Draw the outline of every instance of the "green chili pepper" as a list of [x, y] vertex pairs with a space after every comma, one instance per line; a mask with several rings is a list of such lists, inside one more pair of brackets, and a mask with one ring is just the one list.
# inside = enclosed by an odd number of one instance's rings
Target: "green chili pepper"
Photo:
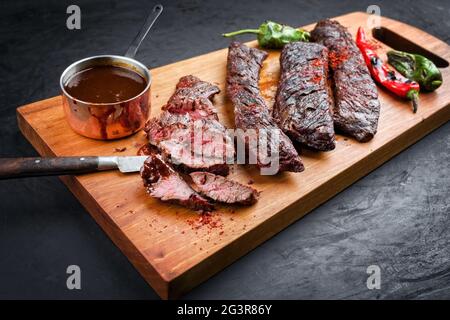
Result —
[[281, 48], [286, 44], [291, 42], [300, 41], [308, 42], [310, 38], [310, 33], [302, 29], [293, 28], [289, 26], [276, 23], [272, 21], [266, 21], [260, 25], [259, 29], [245, 29], [229, 33], [223, 34], [224, 37], [231, 37], [242, 34], [249, 33], [257, 34], [258, 43], [261, 47], [268, 48], [276, 49]]
[[399, 51], [392, 50], [387, 53], [389, 63], [403, 75], [409, 79], [418, 82], [421, 88], [427, 91], [433, 91], [442, 85], [442, 75], [440, 71], [433, 62], [423, 56]]

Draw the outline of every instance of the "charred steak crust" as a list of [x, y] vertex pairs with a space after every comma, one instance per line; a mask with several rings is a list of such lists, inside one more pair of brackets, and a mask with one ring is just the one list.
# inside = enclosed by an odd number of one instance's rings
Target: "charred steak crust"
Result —
[[140, 172], [145, 187], [150, 196], [157, 198], [163, 201], [176, 203], [194, 210], [211, 211], [215, 208], [208, 201], [193, 190], [169, 164], [163, 160], [161, 155], [152, 152], [146, 160]]
[[148, 121], [144, 129], [151, 144], [158, 147], [165, 159], [169, 160], [181, 170], [185, 172], [200, 171], [207, 171], [222, 175], [229, 175], [229, 164], [234, 158], [234, 149], [233, 142], [226, 129], [218, 120], [217, 111], [212, 103], [213, 96], [220, 92], [218, 87], [193, 76], [185, 76], [180, 79], [173, 94], [165, 106], [161, 115]]
[[333, 104], [331, 90], [328, 83], [328, 49], [320, 44], [299, 42], [295, 42], [285, 45], [280, 56], [281, 74], [273, 111], [273, 115], [278, 125], [288, 136], [302, 144], [311, 148], [322, 151], [327, 151], [335, 149], [335, 137], [332, 113]]
[[367, 67], [360, 52], [347, 29], [335, 21], [327, 19], [318, 22], [311, 34], [312, 40], [326, 46], [329, 50], [329, 62], [334, 82], [334, 92], [335, 106], [333, 115], [335, 127], [362, 142], [370, 141], [376, 133], [380, 109], [380, 105], [376, 86], [371, 77]]
[[190, 174], [193, 184], [193, 189], [202, 195], [215, 201], [230, 204], [235, 204], [250, 205], [255, 203], [259, 196], [258, 191], [252, 188], [221, 176], [206, 172], [194, 172]]
[[[271, 137], [270, 133], [276, 130], [280, 131], [280, 144], [278, 149], [279, 155], [279, 171], [285, 171], [300, 172], [304, 170], [303, 164], [297, 152], [289, 138], [282, 132], [279, 129], [271, 115], [267, 106], [261, 95], [259, 87], [259, 76], [263, 61], [267, 58], [267, 53], [261, 50], [254, 48], [250, 48], [238, 42], [233, 41], [229, 46], [227, 66], [227, 95], [234, 105], [235, 117], [235, 124], [236, 128], [244, 130], [254, 129], [257, 133], [261, 128], [267, 130], [268, 136], [268, 148], [270, 151], [275, 139]], [[264, 163], [258, 154], [257, 159], [259, 167], [268, 166]], [[249, 150], [250, 153], [257, 154], [258, 150]]]

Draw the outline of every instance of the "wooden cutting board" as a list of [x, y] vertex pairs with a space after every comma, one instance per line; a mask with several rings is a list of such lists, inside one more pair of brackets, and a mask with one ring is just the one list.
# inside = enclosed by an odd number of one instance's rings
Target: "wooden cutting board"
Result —
[[[253, 186], [262, 192], [259, 202], [251, 207], [219, 207], [211, 221], [200, 221], [198, 214], [175, 205], [164, 204], [146, 195], [139, 174], [124, 175], [117, 172], [105, 172], [72, 177], [60, 177], [63, 181], [155, 290], [163, 298], [175, 298], [188, 291], [339, 192], [450, 119], [450, 68], [443, 68], [444, 85], [435, 92], [421, 95], [419, 112], [412, 114], [409, 104], [380, 89], [381, 113], [377, 135], [369, 143], [359, 143], [350, 138], [337, 137], [337, 147], [333, 152], [317, 153], [303, 150], [301, 154], [306, 168], [304, 172], [295, 174], [286, 173], [275, 176], [260, 176], [255, 168], [242, 166], [234, 168], [231, 177], [245, 183], [253, 179]], [[135, 155], [139, 147], [145, 142], [144, 133], [140, 132], [129, 138], [108, 142], [97, 141], [79, 136], [71, 130], [65, 120], [60, 97], [55, 97], [17, 108], [17, 114], [20, 130], [42, 156], [101, 155]], [[214, 99], [221, 120], [228, 128], [233, 126], [233, 108], [225, 96], [226, 56], [228, 51], [224, 49], [151, 70], [154, 81], [152, 85], [152, 116], [158, 115], [161, 107], [173, 92], [176, 83], [181, 76], [192, 74], [204, 80], [218, 84], [222, 92]], [[448, 61], [450, 57], [449, 45], [415, 28], [393, 20], [382, 18], [381, 24]], [[262, 92], [271, 107], [279, 73], [279, 52], [273, 50], [265, 62], [261, 78]], [[359, 26], [366, 26], [367, 14], [357, 12], [335, 18], [354, 34]], [[125, 151], [118, 154], [115, 149], [124, 147]], [[380, 51], [385, 51], [388, 47], [383, 45]], [[306, 29], [311, 30], [314, 25], [308, 25]]]

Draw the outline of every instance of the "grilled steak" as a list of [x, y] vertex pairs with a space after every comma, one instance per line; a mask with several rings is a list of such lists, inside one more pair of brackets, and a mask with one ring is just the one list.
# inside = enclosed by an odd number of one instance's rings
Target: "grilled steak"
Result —
[[151, 196], [162, 200], [163, 201], [173, 202], [195, 210], [211, 211], [215, 208], [208, 201], [193, 190], [168, 163], [163, 160], [161, 155], [152, 152], [144, 163], [140, 173], [147, 191]]
[[299, 42], [294, 42], [285, 45], [280, 56], [281, 72], [280, 80], [273, 111], [273, 115], [278, 125], [288, 136], [302, 144], [317, 150], [326, 151], [335, 149], [335, 137], [332, 114], [333, 103], [331, 90], [328, 81], [328, 49], [320, 44]]
[[254, 189], [221, 176], [205, 172], [194, 172], [190, 174], [193, 184], [193, 188], [199, 193], [204, 196], [219, 202], [230, 204], [234, 204], [236, 203], [246, 205], [254, 204], [257, 200], [259, 193]]
[[[267, 57], [267, 53], [255, 48], [250, 48], [238, 42], [232, 42], [229, 47], [227, 66], [227, 95], [234, 105], [235, 117], [235, 124], [236, 128], [241, 129], [247, 134], [245, 141], [247, 150], [257, 161], [257, 165], [261, 168], [268, 167], [268, 157], [272, 156], [271, 150], [275, 150], [279, 156], [279, 171], [286, 171], [299, 172], [305, 169], [296, 150], [289, 139], [277, 126], [274, 120], [270, 114], [267, 106], [260, 93], [259, 84], [259, 76], [263, 61]], [[262, 135], [262, 131], [267, 134], [267, 145], [262, 146], [258, 138]], [[257, 142], [257, 146], [249, 143], [250, 139]], [[278, 132], [279, 142], [277, 141], [276, 134]], [[260, 150], [268, 150], [265, 153]]]
[[176, 90], [167, 103], [162, 109], [177, 114], [189, 114], [193, 120], [206, 119], [218, 120], [217, 110], [215, 108], [212, 103], [213, 97], [221, 91], [217, 86], [201, 80], [195, 76], [189, 75], [181, 78], [176, 86]]
[[335, 128], [344, 132], [362, 142], [372, 139], [376, 132], [380, 110], [380, 105], [377, 90], [361, 54], [347, 29], [337, 22], [326, 19], [318, 22], [311, 34], [312, 40], [326, 46], [329, 50], [329, 63], [334, 82], [334, 92], [335, 106], [333, 115], [334, 119]]
[[163, 112], [159, 118], [154, 118], [148, 121], [144, 129], [147, 133], [150, 144], [157, 146], [165, 157], [186, 172], [199, 171], [207, 171], [226, 176], [229, 172], [228, 164], [234, 160], [234, 149], [233, 142], [226, 129], [218, 120], [217, 112], [212, 103], [212, 97], [220, 91], [218, 87], [203, 81], [193, 76], [185, 76], [180, 79], [175, 92], [163, 108]]

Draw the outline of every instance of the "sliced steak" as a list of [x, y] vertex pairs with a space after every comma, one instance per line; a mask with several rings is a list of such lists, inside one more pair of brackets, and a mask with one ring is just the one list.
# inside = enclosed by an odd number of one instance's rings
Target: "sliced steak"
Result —
[[333, 104], [331, 89], [328, 82], [328, 49], [320, 44], [299, 42], [295, 42], [285, 45], [280, 56], [281, 72], [280, 80], [273, 111], [273, 115], [278, 125], [288, 136], [304, 145], [317, 150], [326, 151], [335, 149], [335, 137], [332, 113]]
[[157, 198], [163, 201], [176, 203], [194, 210], [211, 211], [215, 208], [208, 201], [193, 190], [169, 164], [163, 160], [161, 155], [152, 152], [144, 163], [140, 173], [147, 191], [150, 196]]
[[197, 192], [206, 197], [215, 200], [215, 201], [230, 204], [238, 204], [249, 205], [253, 204], [257, 201], [259, 194], [257, 190], [221, 176], [205, 172], [194, 172], [189, 174], [193, 183], [193, 187]]
[[186, 172], [199, 171], [207, 171], [226, 176], [229, 172], [228, 163], [232, 163], [234, 159], [234, 148], [233, 141], [224, 127], [218, 120], [217, 111], [214, 107], [211, 100], [219, 91], [218, 87], [192, 76], [185, 76], [180, 79], [175, 92], [164, 107], [162, 113], [159, 118], [154, 118], [148, 121], [144, 129], [147, 133], [150, 144], [158, 147], [166, 159]]
[[213, 97], [221, 91], [216, 85], [203, 81], [196, 77], [191, 75], [181, 77], [176, 87], [175, 93], [171, 96], [166, 105], [161, 108], [171, 113], [180, 114], [189, 114], [193, 120], [206, 119], [218, 120], [217, 110], [215, 108], [212, 103]]
[[371, 77], [367, 67], [360, 52], [347, 29], [341, 25], [336, 21], [326, 19], [318, 22], [311, 34], [312, 40], [326, 46], [329, 50], [329, 63], [333, 78], [334, 84], [334, 92], [335, 106], [333, 115], [335, 127], [362, 142], [371, 140], [377, 131], [378, 120], [380, 111], [380, 105], [376, 86]]
[[[250, 48], [238, 42], [232, 42], [229, 47], [227, 66], [227, 95], [234, 105], [235, 117], [235, 125], [237, 129], [242, 129], [247, 136], [245, 140], [247, 151], [257, 160], [257, 164], [260, 168], [269, 167], [268, 158], [272, 155], [271, 150], [275, 150], [278, 154], [279, 158], [279, 171], [286, 171], [299, 172], [304, 170], [303, 164], [297, 152], [289, 138], [279, 129], [271, 115], [267, 106], [260, 92], [259, 85], [259, 76], [263, 61], [267, 58], [267, 53], [261, 50], [254, 48]], [[262, 132], [267, 133], [267, 141], [265, 146], [260, 145], [259, 138]], [[258, 144], [249, 143], [250, 139], [254, 139]], [[258, 152], [263, 150], [267, 150], [267, 152]], [[278, 133], [278, 139], [276, 139], [276, 133]]]

